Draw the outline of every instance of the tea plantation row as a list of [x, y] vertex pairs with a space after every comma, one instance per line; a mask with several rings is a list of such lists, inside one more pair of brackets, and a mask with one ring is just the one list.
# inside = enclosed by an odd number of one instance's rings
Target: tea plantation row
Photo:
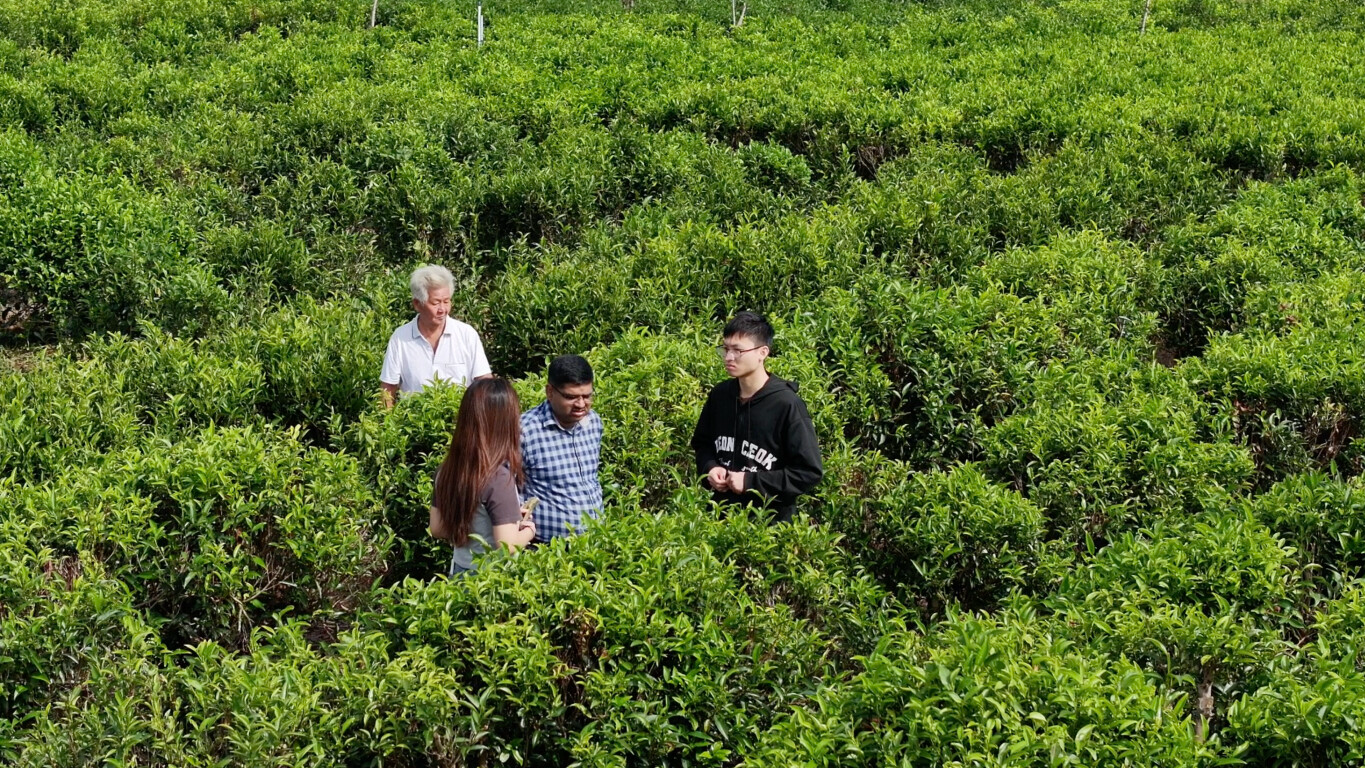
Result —
[[[581, 2], [492, 5], [489, 43], [477, 50], [464, 9], [413, 1], [380, 4], [379, 27], [365, 30], [370, 4], [324, 0], [0, 3], [0, 324], [7, 346], [0, 364], [0, 760], [18, 765], [1344, 765], [1365, 763], [1365, 531], [1365, 78], [1355, 61], [1365, 14], [1349, 3], [1157, 1], [1147, 35], [1136, 35], [1141, 8], [1099, 2], [755, 5], [737, 30], [720, 5]], [[408, 316], [402, 277], [422, 261], [444, 262], [459, 276], [455, 314], [473, 323], [527, 405], [542, 397], [544, 355], [581, 350], [597, 368], [608, 507], [602, 523], [572, 542], [488, 562], [458, 584], [437, 576], [448, 554], [425, 534], [426, 507], [461, 393], [440, 387], [385, 411], [376, 392], [386, 335]], [[779, 327], [774, 371], [800, 382], [825, 452], [827, 475], [800, 524], [772, 528], [711, 510], [694, 480], [687, 441], [707, 387], [724, 374], [710, 349], [723, 318], [740, 306], [766, 311]]]

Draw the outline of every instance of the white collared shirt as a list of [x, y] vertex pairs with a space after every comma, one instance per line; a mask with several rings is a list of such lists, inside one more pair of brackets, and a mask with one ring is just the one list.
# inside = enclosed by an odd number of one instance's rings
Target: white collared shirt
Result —
[[389, 340], [380, 377], [382, 383], [399, 386], [400, 391], [407, 393], [418, 392], [437, 379], [466, 387], [475, 378], [492, 373], [478, 334], [472, 326], [447, 316], [441, 338], [435, 351], [420, 332], [416, 318], [396, 330]]

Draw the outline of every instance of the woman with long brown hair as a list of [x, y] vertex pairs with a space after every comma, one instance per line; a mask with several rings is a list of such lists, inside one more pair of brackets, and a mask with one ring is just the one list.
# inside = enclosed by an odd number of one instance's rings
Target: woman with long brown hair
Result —
[[450, 571], [451, 575], [462, 574], [477, 567], [474, 557], [489, 548], [504, 544], [511, 550], [529, 544], [535, 535], [535, 523], [522, 512], [517, 489], [524, 484], [520, 447], [520, 401], [511, 385], [502, 378], [487, 378], [474, 381], [463, 395], [456, 425], [447, 454], [437, 474], [433, 502], [430, 512], [430, 528], [432, 535], [455, 544]]

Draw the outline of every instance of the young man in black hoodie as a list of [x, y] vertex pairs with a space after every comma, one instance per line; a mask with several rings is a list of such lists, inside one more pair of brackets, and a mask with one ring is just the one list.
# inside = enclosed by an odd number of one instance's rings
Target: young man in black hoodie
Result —
[[814, 428], [804, 402], [797, 393], [797, 384], [769, 374], [764, 366], [773, 340], [773, 328], [762, 316], [748, 311], [738, 313], [723, 329], [724, 344], [717, 348], [731, 378], [715, 386], [708, 395], [691, 441], [703, 485], [711, 488], [716, 501], [747, 505], [763, 505], [773, 511], [773, 522], [788, 522], [795, 513], [797, 496], [809, 493], [823, 476], [822, 463]]

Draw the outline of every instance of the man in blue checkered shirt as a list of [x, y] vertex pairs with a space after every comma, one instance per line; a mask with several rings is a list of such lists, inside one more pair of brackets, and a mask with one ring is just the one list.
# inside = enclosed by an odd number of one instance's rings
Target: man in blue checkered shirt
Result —
[[541, 499], [534, 513], [537, 530], [536, 542], [570, 536], [582, 531], [585, 518], [597, 519], [602, 507], [603, 497], [598, 475], [603, 428], [600, 416], [591, 408], [593, 395], [593, 370], [582, 356], [566, 355], [554, 359], [549, 367], [546, 401], [521, 415], [523, 464], [526, 476], [525, 496]]

